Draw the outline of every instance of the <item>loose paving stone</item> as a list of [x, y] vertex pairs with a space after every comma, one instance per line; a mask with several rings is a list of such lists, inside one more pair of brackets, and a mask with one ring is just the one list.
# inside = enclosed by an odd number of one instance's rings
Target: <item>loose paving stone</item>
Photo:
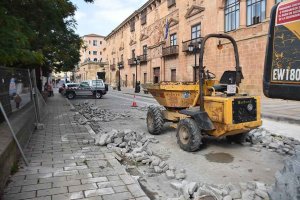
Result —
[[105, 182], [109, 180], [105, 177], [97, 177], [95, 178], [83, 179], [81, 180], [82, 184], [90, 183]]
[[113, 190], [117, 193], [123, 192], [127, 192], [128, 190], [129, 189], [125, 186], [115, 186], [117, 187], [113, 187]]
[[130, 192], [121, 192], [123, 193], [119, 193], [110, 195], [104, 195], [102, 196], [103, 200], [127, 200], [134, 197], [132, 195]]
[[102, 188], [100, 189], [92, 190], [88, 190], [84, 191], [85, 196], [87, 197], [100, 196], [108, 194], [114, 194], [114, 192], [112, 188]]
[[30, 185], [26, 186], [22, 186], [22, 190], [23, 192], [28, 191], [32, 191], [46, 189], [50, 189], [51, 187], [51, 183], [40, 183], [42, 184]]
[[81, 185], [81, 184], [80, 180], [71, 180], [69, 181], [54, 182], [53, 183], [53, 187], [56, 187], [69, 186]]
[[37, 195], [38, 197], [41, 196], [45, 196], [59, 194], [66, 193], [68, 192], [67, 187], [61, 187], [59, 188], [54, 188], [50, 189], [40, 190], [37, 191]]
[[98, 188], [96, 184], [97, 183], [89, 183], [91, 184], [87, 184], [75, 186], [70, 186], [69, 188], [69, 192], [74, 192], [87, 190], [91, 190], [96, 189]]
[[52, 200], [68, 200], [79, 199], [84, 198], [83, 192], [81, 191], [79, 192], [70, 193], [64, 194], [54, 195], [52, 196]]

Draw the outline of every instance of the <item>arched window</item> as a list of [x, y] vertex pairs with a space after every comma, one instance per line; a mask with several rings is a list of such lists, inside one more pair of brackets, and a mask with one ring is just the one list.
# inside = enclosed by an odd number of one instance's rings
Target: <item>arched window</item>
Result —
[[226, 0], [225, 5], [224, 11], [225, 15], [225, 32], [228, 32], [237, 29], [239, 26], [240, 11], [240, 7], [239, 0]]
[[93, 61], [97, 61], [97, 57], [96, 59], [95, 57]]
[[248, 26], [260, 23], [261, 22], [266, 19], [266, 0], [247, 0], [247, 26]]

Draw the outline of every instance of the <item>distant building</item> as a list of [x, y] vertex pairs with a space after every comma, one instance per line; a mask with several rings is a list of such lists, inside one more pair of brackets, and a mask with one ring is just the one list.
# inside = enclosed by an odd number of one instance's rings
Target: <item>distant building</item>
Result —
[[106, 43], [103, 36], [95, 34], [90, 34], [83, 36], [82, 39], [84, 43], [80, 51], [81, 55], [80, 63], [79, 64], [77, 68], [75, 78], [77, 82], [79, 82], [85, 80], [95, 79], [98, 78], [99, 73], [105, 73], [104, 64], [102, 59], [103, 57], [103, 53]]
[[[197, 54], [197, 63], [195, 66], [195, 58], [193, 52], [189, 51], [189, 45], [191, 44], [198, 47], [205, 35], [212, 33], [226, 33], [234, 37], [238, 44], [240, 59], [240, 64], [242, 67], [244, 78], [240, 87], [244, 91], [254, 94], [262, 94], [262, 80], [268, 29], [270, 18], [269, 19], [271, 8], [281, 0], [160, 0], [148, 0], [143, 6], [139, 8], [120, 24], [105, 38], [107, 45], [104, 58], [109, 62], [109, 82], [114, 85], [118, 76], [119, 67], [123, 86], [134, 87], [136, 76], [138, 81], [142, 83], [150, 82], [155, 83], [161, 81], [193, 81], [194, 75], [198, 78], [199, 74], [198, 65], [198, 58], [199, 54]], [[220, 79], [225, 70], [234, 70], [235, 65], [232, 45], [226, 40], [210, 39], [205, 48], [205, 57], [204, 65]], [[134, 58], [140, 58], [141, 62], [138, 66], [136, 75], [136, 67]]]

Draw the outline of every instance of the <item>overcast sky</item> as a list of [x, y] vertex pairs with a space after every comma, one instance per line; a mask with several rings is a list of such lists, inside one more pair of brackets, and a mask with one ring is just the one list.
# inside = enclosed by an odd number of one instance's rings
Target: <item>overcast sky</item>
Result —
[[97, 0], [93, 3], [85, 3], [84, 0], [71, 0], [77, 7], [77, 12], [76, 10], [75, 18], [78, 24], [76, 32], [81, 36], [88, 34], [93, 33], [105, 36], [107, 35], [115, 28], [132, 13], [143, 5], [147, 0]]

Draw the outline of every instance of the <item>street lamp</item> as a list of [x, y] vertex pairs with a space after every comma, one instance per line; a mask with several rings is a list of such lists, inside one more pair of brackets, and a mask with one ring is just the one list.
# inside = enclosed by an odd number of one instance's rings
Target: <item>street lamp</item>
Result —
[[137, 80], [137, 67], [139, 63], [140, 65], [140, 58], [134, 58], [134, 62], [136, 66], [136, 72], [135, 79], [136, 77], [135, 84], [135, 93], [139, 93], [140, 91], [140, 90]]
[[197, 78], [196, 79], [197, 74], [196, 76], [197, 61], [197, 51], [200, 50], [201, 46], [201, 42], [199, 42], [198, 45], [194, 43], [195, 44], [191, 43], [189, 44], [188, 47], [189, 52], [193, 52], [195, 57], [195, 61], [194, 70], [193, 68], [194, 73], [193, 82], [196, 82]]
[[122, 63], [119, 63], [118, 66], [119, 72], [119, 76], [118, 87], [118, 91], [121, 91], [121, 77], [120, 70], [123, 66]]

